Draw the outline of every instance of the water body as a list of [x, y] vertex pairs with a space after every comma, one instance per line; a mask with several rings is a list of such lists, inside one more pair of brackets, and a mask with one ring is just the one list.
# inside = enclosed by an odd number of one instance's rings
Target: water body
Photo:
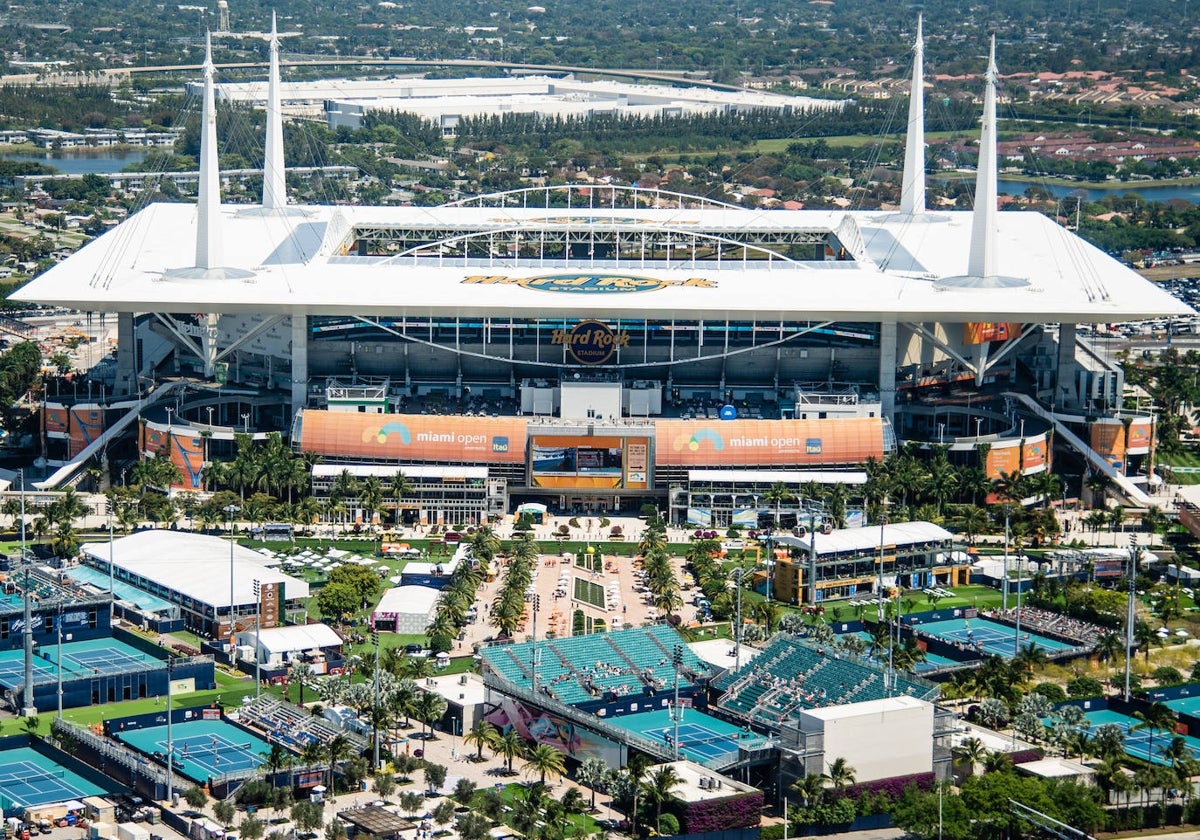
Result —
[[1019, 181], [1010, 181], [1002, 179], [998, 181], [998, 192], [1021, 196], [1029, 186], [1040, 186], [1056, 198], [1076, 195], [1080, 192], [1085, 193], [1087, 201], [1095, 201], [1108, 196], [1119, 196], [1129, 193], [1135, 193], [1147, 201], [1164, 202], [1170, 199], [1182, 199], [1195, 204], [1200, 202], [1200, 184], [1160, 186], [1156, 186], [1151, 182], [1121, 183], [1110, 188], [1098, 189], [1085, 189], [1078, 187], [1042, 184]]
[[87, 174], [103, 174], [120, 172], [129, 165], [144, 161], [150, 150], [132, 149], [108, 149], [90, 150], [72, 149], [56, 151], [44, 150], [0, 153], [0, 157], [8, 160], [31, 161], [53, 167], [61, 173], [78, 175]]

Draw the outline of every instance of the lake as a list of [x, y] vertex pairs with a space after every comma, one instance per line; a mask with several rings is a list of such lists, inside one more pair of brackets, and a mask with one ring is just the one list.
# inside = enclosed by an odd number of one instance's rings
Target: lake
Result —
[[9, 160], [30, 161], [53, 167], [61, 173], [78, 175], [87, 174], [105, 174], [119, 172], [129, 165], [142, 162], [147, 156], [150, 150], [136, 149], [107, 149], [85, 150], [73, 149], [60, 151], [38, 150], [25, 150], [18, 152], [0, 151], [0, 158]]
[[1156, 186], [1151, 182], [1116, 183], [1112, 188], [1096, 189], [1082, 189], [1078, 187], [1041, 184], [1030, 182], [1000, 180], [998, 182], [998, 192], [1021, 196], [1029, 186], [1040, 186], [1056, 198], [1074, 195], [1081, 191], [1085, 193], [1087, 201], [1095, 201], [1108, 196], [1119, 196], [1128, 193], [1135, 193], [1148, 201], [1162, 202], [1176, 198], [1183, 199], [1192, 203], [1200, 203], [1200, 184], [1184, 185]]

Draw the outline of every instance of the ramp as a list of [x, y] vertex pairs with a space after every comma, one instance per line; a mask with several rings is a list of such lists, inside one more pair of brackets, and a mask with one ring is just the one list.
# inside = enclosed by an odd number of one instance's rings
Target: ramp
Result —
[[159, 386], [127, 412], [115, 423], [71, 460], [41, 482], [34, 482], [34, 488], [41, 490], [55, 489], [70, 481], [92, 458], [100, 454], [112, 439], [118, 436], [135, 423], [142, 410], [176, 391], [186, 387], [187, 382], [183, 380], [175, 380]]
[[1109, 478], [1113, 485], [1126, 499], [1132, 506], [1148, 508], [1154, 504], [1153, 500], [1136, 484], [1115, 468], [1053, 414], [1027, 394], [1008, 392], [1004, 396], [1020, 402], [1033, 413], [1053, 424], [1056, 434], [1084, 457], [1089, 467]]

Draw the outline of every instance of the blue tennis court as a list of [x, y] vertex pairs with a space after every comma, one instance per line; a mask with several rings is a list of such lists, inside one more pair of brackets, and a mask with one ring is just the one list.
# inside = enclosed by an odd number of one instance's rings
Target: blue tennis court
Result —
[[[1017, 645], [1014, 627], [980, 617], [970, 619], [949, 619], [916, 624], [913, 629], [920, 635], [929, 635], [951, 643], [957, 643], [977, 652], [1009, 658], [1015, 656]], [[1055, 639], [1022, 629], [1020, 643], [1023, 648], [1032, 643], [1050, 653], [1075, 649], [1073, 645]]]
[[0, 758], [0, 805], [6, 813], [106, 793], [105, 789], [55, 763], [48, 757], [27, 746], [4, 751]]
[[[1176, 732], [1161, 730], [1131, 730], [1140, 722], [1136, 719], [1114, 711], [1105, 709], [1085, 713], [1085, 717], [1088, 722], [1088, 732], [1092, 735], [1097, 727], [1108, 724], [1118, 726], [1124, 735], [1124, 751], [1130, 756], [1162, 765], [1170, 764], [1161, 754], [1161, 749], [1169, 744]], [[1200, 760], [1200, 739], [1189, 736], [1182, 736], [1195, 759]]]
[[[679, 724], [679, 746], [681, 755], [701, 763], [728, 757], [732, 760], [737, 758], [740, 746], [748, 746], [747, 738], [756, 740], [760, 737], [727, 722], [686, 707]], [[674, 726], [669, 708], [609, 719], [609, 723], [636, 733], [671, 747], [674, 734]]]
[[[270, 745], [265, 741], [237, 727], [220, 720], [200, 720], [175, 723], [172, 728], [173, 765], [181, 773], [201, 785], [212, 777], [255, 769], [265, 763], [265, 755], [270, 753]], [[116, 737], [131, 746], [165, 764], [168, 748], [167, 729], [166, 725], [116, 732]]]
[[[111, 637], [74, 642], [67, 642], [62, 645], [63, 675], [68, 680], [87, 676], [102, 675], [165, 667], [165, 661]], [[24, 681], [24, 651], [19, 649], [0, 652], [0, 685], [11, 690]], [[56, 680], [57, 676], [58, 644], [44, 644], [35, 649], [33, 662], [35, 684]]]
[[1200, 695], [1188, 697], [1180, 697], [1173, 700], [1163, 701], [1165, 706], [1178, 713], [1186, 714], [1194, 716], [1200, 716]]

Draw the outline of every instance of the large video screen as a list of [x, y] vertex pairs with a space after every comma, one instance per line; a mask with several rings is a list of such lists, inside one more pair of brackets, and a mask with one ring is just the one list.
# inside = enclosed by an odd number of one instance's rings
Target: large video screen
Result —
[[589, 489], [644, 488], [648, 480], [648, 442], [646, 438], [633, 439], [615, 436], [552, 436], [542, 435], [533, 437], [530, 442], [532, 479], [535, 486]]

